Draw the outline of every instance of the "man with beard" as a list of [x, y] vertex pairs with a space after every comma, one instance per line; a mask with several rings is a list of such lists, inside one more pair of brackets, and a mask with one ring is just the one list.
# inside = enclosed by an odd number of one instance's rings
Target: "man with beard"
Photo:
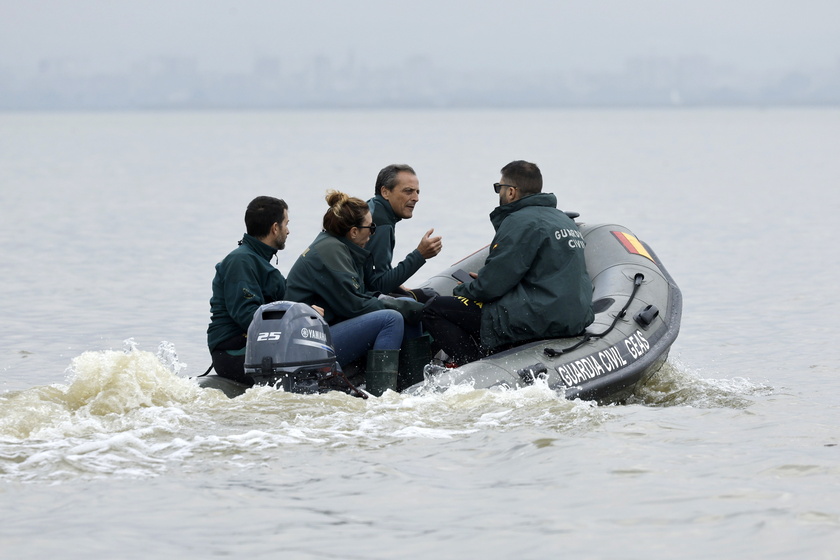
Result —
[[246, 233], [237, 247], [216, 265], [216, 273], [212, 284], [211, 311], [211, 321], [207, 329], [208, 343], [214, 369], [221, 376], [250, 386], [254, 383], [244, 372], [245, 351], [247, 331], [255, 312], [261, 305], [285, 299], [286, 280], [282, 273], [271, 264], [270, 260], [278, 250], [284, 249], [289, 230], [288, 205], [282, 200], [267, 196], [260, 196], [250, 202], [245, 213]]
[[499, 205], [489, 216], [496, 231], [484, 266], [477, 272], [470, 273], [474, 280], [455, 286], [452, 297], [436, 297], [427, 308], [423, 318], [423, 325], [434, 337], [436, 345], [442, 349], [459, 365], [508, 348], [534, 340], [577, 336], [595, 319], [592, 308], [592, 285], [586, 269], [583, 239], [574, 221], [558, 208], [555, 194], [542, 193], [542, 175], [536, 164], [519, 160], [502, 167], [500, 181], [492, 186], [499, 197]]

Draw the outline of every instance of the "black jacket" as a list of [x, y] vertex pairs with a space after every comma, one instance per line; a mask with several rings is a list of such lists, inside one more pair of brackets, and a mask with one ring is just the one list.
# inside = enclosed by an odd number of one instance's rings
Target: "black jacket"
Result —
[[395, 245], [395, 226], [401, 219], [394, 212], [389, 201], [379, 194], [367, 202], [371, 212], [373, 221], [377, 226], [376, 234], [372, 236], [365, 248], [371, 253], [373, 264], [373, 271], [367, 284], [375, 290], [386, 294], [394, 292], [407, 280], [417, 272], [426, 262], [418, 250], [414, 249], [396, 267], [392, 267], [393, 253]]
[[284, 299], [286, 282], [281, 272], [269, 262], [277, 250], [269, 246], [252, 236], [245, 234], [239, 246], [226, 256], [216, 267], [216, 272], [212, 286], [212, 296], [210, 300], [211, 318], [207, 333], [209, 350], [212, 352], [218, 344], [239, 335], [245, 335], [256, 311], [261, 305]]
[[371, 268], [369, 252], [346, 239], [324, 231], [319, 234], [308, 248], [302, 253], [289, 272], [286, 294], [288, 300], [319, 306], [325, 309], [325, 319], [330, 325], [380, 309], [397, 309], [409, 323], [418, 321], [424, 305], [417, 302], [391, 298], [379, 299], [377, 291], [368, 291], [365, 279]]
[[537, 339], [576, 336], [595, 320], [592, 308], [592, 285], [586, 269], [583, 239], [574, 221], [556, 207], [556, 197], [549, 193], [538, 193], [496, 208], [489, 216], [496, 231], [485, 264], [474, 281], [456, 286], [453, 294], [482, 302], [481, 333], [482, 346], [492, 349], [502, 345]]

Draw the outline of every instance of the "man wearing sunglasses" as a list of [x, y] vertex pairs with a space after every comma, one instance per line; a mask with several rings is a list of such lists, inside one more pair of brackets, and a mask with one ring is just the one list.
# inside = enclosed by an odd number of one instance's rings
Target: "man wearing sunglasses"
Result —
[[498, 351], [533, 340], [579, 335], [594, 319], [592, 307], [592, 285], [585, 266], [583, 239], [574, 221], [558, 208], [555, 194], [542, 193], [542, 175], [536, 164], [519, 160], [502, 167], [500, 181], [492, 186], [499, 197], [499, 206], [489, 215], [496, 232], [483, 268], [470, 274], [475, 280], [455, 286], [452, 297], [437, 297], [427, 309], [422, 322], [446, 353], [459, 365]]
[[375, 183], [375, 196], [368, 201], [373, 220], [379, 229], [376, 236], [372, 237], [366, 248], [371, 254], [374, 267], [373, 273], [368, 281], [372, 288], [383, 293], [417, 296], [406, 289], [402, 284], [419, 270], [427, 260], [435, 256], [441, 251], [442, 243], [440, 236], [431, 237], [435, 229], [428, 230], [415, 250], [410, 253], [396, 267], [392, 267], [396, 224], [403, 219], [410, 219], [419, 200], [419, 181], [413, 168], [404, 164], [391, 164], [380, 170]]

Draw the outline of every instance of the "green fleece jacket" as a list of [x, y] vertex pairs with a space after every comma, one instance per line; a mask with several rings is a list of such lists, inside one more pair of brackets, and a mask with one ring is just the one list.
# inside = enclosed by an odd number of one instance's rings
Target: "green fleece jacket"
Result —
[[412, 250], [396, 267], [392, 267], [393, 253], [395, 245], [395, 226], [402, 218], [396, 216], [389, 201], [380, 195], [376, 195], [367, 202], [371, 212], [373, 221], [377, 226], [376, 233], [370, 239], [365, 248], [371, 253], [373, 264], [373, 270], [368, 282], [369, 287], [383, 293], [392, 293], [422, 267], [426, 261], [417, 249]]
[[261, 305], [284, 299], [286, 288], [286, 281], [281, 272], [269, 262], [277, 250], [263, 243], [251, 235], [245, 234], [238, 247], [226, 256], [216, 267], [216, 272], [212, 285], [212, 296], [210, 300], [211, 320], [207, 332], [209, 349], [212, 352], [218, 344], [239, 335], [245, 336], [256, 311]]
[[474, 281], [456, 286], [453, 294], [482, 302], [481, 331], [482, 346], [491, 349], [504, 345], [536, 339], [574, 336], [580, 334], [594, 319], [592, 307], [592, 285], [586, 270], [583, 239], [574, 221], [556, 208], [556, 197], [549, 193], [538, 193], [496, 208], [489, 216], [496, 231], [485, 264]]
[[417, 302], [391, 298], [379, 299], [379, 292], [368, 290], [365, 279], [372, 267], [369, 252], [346, 239], [323, 231], [315, 239], [297, 260], [289, 272], [286, 299], [322, 307], [325, 312], [325, 319], [330, 325], [380, 309], [397, 309], [408, 323], [418, 322], [424, 306]]

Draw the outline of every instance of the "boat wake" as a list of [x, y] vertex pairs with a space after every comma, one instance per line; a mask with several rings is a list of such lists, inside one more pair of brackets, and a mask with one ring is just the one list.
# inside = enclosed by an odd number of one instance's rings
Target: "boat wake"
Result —
[[[172, 346], [162, 342], [157, 354], [139, 350], [129, 340], [125, 351], [85, 352], [73, 360], [65, 383], [0, 394], [0, 480], [51, 483], [82, 479], [155, 477], [172, 470], [187, 473], [200, 473], [217, 468], [238, 470], [284, 463], [307, 450], [319, 456], [325, 449], [344, 448], [369, 451], [413, 442], [475, 438], [481, 441], [519, 430], [545, 437], [572, 437], [594, 431], [620, 414], [621, 408], [568, 399], [541, 380], [522, 388], [476, 389], [468, 383], [446, 385], [438, 378], [430, 389], [412, 394], [385, 393], [382, 397], [363, 400], [336, 391], [319, 395], [293, 394], [263, 386], [253, 388], [233, 400], [217, 390], [199, 388], [195, 380], [177, 375], [182, 368]], [[752, 395], [770, 390], [743, 380], [704, 380], [680, 367], [667, 364], [653, 380], [638, 390], [631, 403], [649, 406], [748, 407]]]
[[660, 370], [646, 383], [638, 387], [632, 397], [628, 399], [627, 404], [640, 404], [648, 406], [690, 406], [696, 408], [722, 408], [743, 409], [752, 405], [754, 396], [771, 394], [773, 390], [771, 386], [740, 377], [719, 379], [701, 377], [698, 372], [692, 370], [676, 360], [669, 358]]

